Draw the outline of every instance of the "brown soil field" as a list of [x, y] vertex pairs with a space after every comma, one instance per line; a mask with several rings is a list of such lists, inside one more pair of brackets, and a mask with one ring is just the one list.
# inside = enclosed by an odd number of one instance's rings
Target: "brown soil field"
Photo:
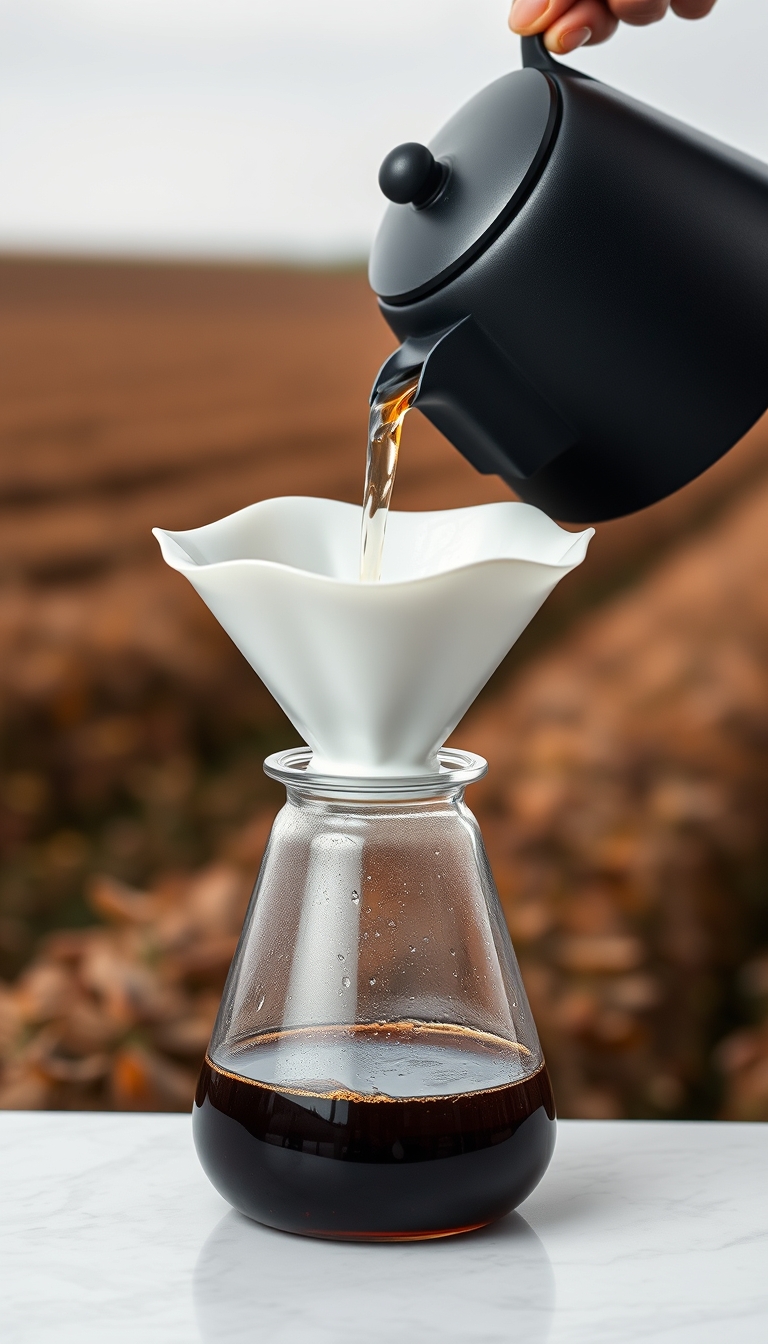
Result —
[[[11, 986], [0, 997], [0, 1105], [185, 1106], [245, 900], [278, 798], [260, 773], [264, 753], [294, 740], [293, 731], [187, 584], [163, 566], [149, 528], [195, 526], [269, 495], [307, 492], [356, 501], [361, 496], [368, 392], [377, 367], [394, 345], [361, 272], [5, 258], [0, 265], [0, 969]], [[459, 735], [461, 743], [487, 752], [493, 772], [477, 803], [566, 1114], [759, 1114], [768, 1101], [761, 1030], [763, 910], [765, 617], [760, 598], [763, 531], [768, 536], [768, 423], [763, 422], [716, 467], [674, 498], [632, 518], [600, 526], [588, 562], [560, 588], [496, 676]], [[406, 425], [395, 507], [440, 508], [511, 497], [500, 480], [481, 477], [417, 414]], [[725, 718], [695, 721], [681, 666], [698, 667]]]

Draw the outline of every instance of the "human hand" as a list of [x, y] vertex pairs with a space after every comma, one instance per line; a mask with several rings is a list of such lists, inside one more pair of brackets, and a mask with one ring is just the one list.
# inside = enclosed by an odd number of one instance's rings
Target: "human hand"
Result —
[[669, 0], [513, 0], [509, 21], [510, 28], [522, 37], [543, 34], [546, 47], [555, 54], [566, 54], [583, 45], [594, 45], [603, 42], [613, 35], [620, 22], [635, 26], [644, 26], [661, 20], [670, 8], [680, 18], [693, 20], [705, 17], [714, 8], [715, 0]]

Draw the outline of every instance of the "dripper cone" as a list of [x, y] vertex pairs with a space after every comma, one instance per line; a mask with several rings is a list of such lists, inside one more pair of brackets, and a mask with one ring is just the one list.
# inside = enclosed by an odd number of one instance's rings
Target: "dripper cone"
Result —
[[332, 774], [387, 777], [427, 774], [437, 769], [436, 753], [558, 581], [583, 561], [593, 530], [567, 533], [534, 507], [512, 502], [430, 513], [390, 513], [381, 582], [358, 581], [361, 507], [321, 498], [287, 497], [263, 501], [206, 526], [178, 533], [153, 529], [167, 564], [185, 574], [313, 751], [311, 770]]

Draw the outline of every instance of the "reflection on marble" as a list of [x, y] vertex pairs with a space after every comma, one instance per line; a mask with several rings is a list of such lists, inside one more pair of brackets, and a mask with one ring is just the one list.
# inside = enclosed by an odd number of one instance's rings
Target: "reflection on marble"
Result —
[[207, 1183], [195, 1159], [187, 1116], [0, 1113], [0, 1337], [5, 1344], [224, 1344], [268, 1340], [273, 1344], [340, 1344], [361, 1338], [368, 1344], [421, 1340], [457, 1344], [721, 1344], [766, 1344], [768, 1330], [768, 1125], [561, 1122], [554, 1161], [542, 1184], [517, 1214], [479, 1233], [443, 1241], [377, 1247], [314, 1241], [269, 1231], [232, 1213]]
[[[416, 1244], [366, 1245], [326, 1242], [270, 1231], [231, 1211], [218, 1225], [203, 1248], [195, 1270], [194, 1285], [198, 1324], [203, 1344], [251, 1344], [255, 1340], [286, 1341], [311, 1340], [323, 1344], [352, 1344], [358, 1340], [425, 1341], [463, 1340], [484, 1344], [507, 1338], [513, 1325], [515, 1338], [530, 1344], [544, 1344], [548, 1337], [555, 1296], [553, 1272], [543, 1244], [522, 1217], [515, 1213], [496, 1225], [462, 1237]], [[491, 1280], [496, 1290], [488, 1295]]]

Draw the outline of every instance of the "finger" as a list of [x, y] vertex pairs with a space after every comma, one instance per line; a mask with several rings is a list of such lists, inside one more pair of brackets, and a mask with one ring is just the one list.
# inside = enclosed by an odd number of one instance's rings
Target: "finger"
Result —
[[576, 0], [565, 14], [548, 28], [545, 38], [545, 44], [548, 50], [555, 54], [565, 55], [584, 45], [595, 45], [605, 41], [617, 30], [618, 20], [601, 0]]
[[546, 31], [553, 23], [564, 15], [574, 5], [574, 0], [513, 0], [509, 18], [509, 26], [516, 33], [523, 36], [533, 35]]
[[661, 20], [665, 15], [669, 7], [669, 0], [608, 0], [610, 9], [617, 19], [626, 24], [634, 26], [645, 26]]
[[709, 14], [714, 7], [716, 0], [672, 0], [672, 10], [680, 18], [692, 20], [702, 18]]

